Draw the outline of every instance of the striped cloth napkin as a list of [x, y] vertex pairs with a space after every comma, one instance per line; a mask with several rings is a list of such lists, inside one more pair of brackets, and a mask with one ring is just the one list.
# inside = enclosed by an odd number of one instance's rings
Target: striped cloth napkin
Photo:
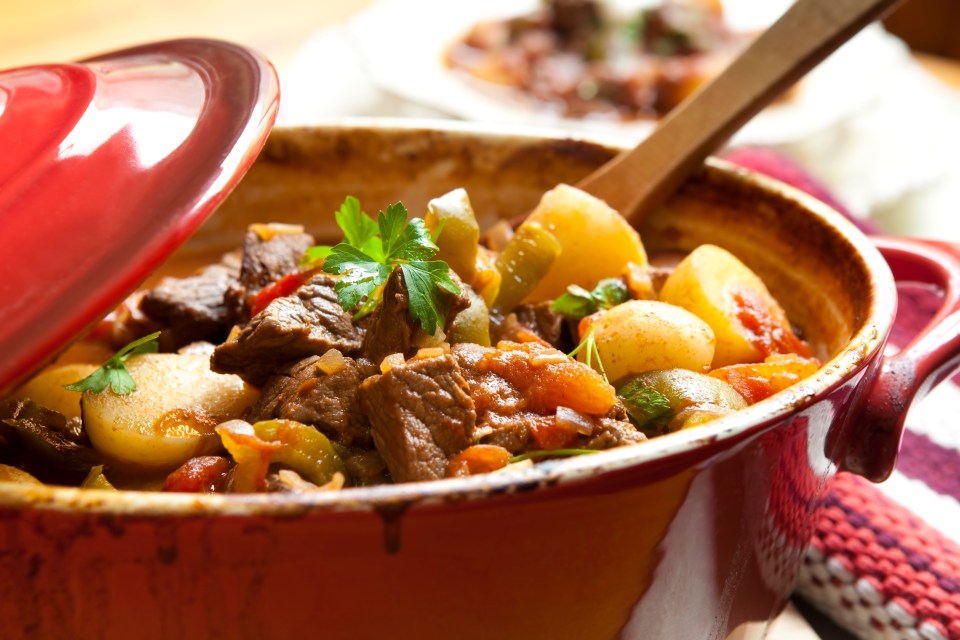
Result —
[[[954, 422], [960, 411], [960, 377], [940, 386], [909, 412], [896, 469], [888, 480], [878, 485], [850, 473], [839, 473], [823, 497], [819, 518], [807, 547], [797, 586], [798, 594], [849, 632], [862, 639], [960, 640], [960, 431]], [[729, 150], [726, 159], [802, 189], [849, 216], [849, 212], [799, 166], [778, 153], [760, 147]], [[889, 341], [895, 347], [903, 346], [939, 307], [939, 295], [924, 286], [901, 284], [898, 316]], [[869, 224], [850, 216], [867, 234], [877, 230]]]

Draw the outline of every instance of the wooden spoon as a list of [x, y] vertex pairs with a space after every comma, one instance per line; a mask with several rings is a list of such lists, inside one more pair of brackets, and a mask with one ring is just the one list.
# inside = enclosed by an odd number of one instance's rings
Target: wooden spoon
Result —
[[644, 215], [666, 200], [703, 161], [753, 116], [837, 48], [868, 24], [877, 19], [902, 0], [798, 0], [781, 18], [764, 32], [718, 76], [703, 86], [668, 114], [650, 136], [633, 149], [622, 153], [579, 182], [578, 187], [604, 200], [630, 220], [636, 227]]

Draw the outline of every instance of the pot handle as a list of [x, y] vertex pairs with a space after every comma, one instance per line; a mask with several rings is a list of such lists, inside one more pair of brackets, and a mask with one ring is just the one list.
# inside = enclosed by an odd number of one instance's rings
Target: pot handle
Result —
[[843, 459], [840, 469], [854, 472], [877, 482], [886, 479], [894, 469], [907, 411], [912, 402], [923, 398], [934, 386], [947, 379], [960, 367], [960, 245], [937, 241], [905, 238], [873, 237], [873, 241], [887, 261], [897, 281], [931, 284], [943, 294], [940, 308], [915, 337], [897, 353], [883, 353], [878, 376], [868, 391], [862, 411], [855, 417], [858, 427]]

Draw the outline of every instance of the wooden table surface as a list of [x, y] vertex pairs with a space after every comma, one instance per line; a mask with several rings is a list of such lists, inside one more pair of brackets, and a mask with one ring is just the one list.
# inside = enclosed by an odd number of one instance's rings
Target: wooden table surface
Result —
[[[302, 42], [316, 29], [344, 20], [371, 4], [372, 0], [143, 0], [43, 0], [31, 2], [24, 0], [0, 0], [0, 68], [40, 63], [69, 61], [135, 44], [172, 38], [198, 36], [221, 38], [245, 44], [261, 51], [281, 70], [292, 62]], [[775, 623], [769, 640], [810, 640], [839, 637], [819, 622], [820, 636], [812, 630], [803, 617], [792, 607]], [[931, 56], [918, 55], [917, 59], [926, 69], [949, 85], [960, 88], [960, 63]]]
[[317, 28], [347, 18], [370, 4], [372, 0], [20, 0], [0, 0], [0, 68], [54, 61], [61, 62], [141, 43], [172, 38], [198, 36], [222, 38], [251, 46], [265, 54], [279, 67], [289, 64], [302, 41]]

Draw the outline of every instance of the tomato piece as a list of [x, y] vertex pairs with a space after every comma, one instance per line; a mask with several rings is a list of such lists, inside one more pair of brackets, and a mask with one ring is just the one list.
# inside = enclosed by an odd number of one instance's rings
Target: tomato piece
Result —
[[709, 375], [727, 382], [751, 404], [758, 402], [796, 383], [814, 373], [822, 364], [814, 358], [807, 358], [792, 354], [771, 354], [761, 363], [752, 363], [731, 365], [713, 370]]
[[210, 492], [223, 492], [226, 488], [227, 476], [231, 466], [231, 462], [228, 458], [220, 456], [198, 456], [190, 459], [174, 471], [167, 477], [162, 491], [175, 492], [205, 493]]
[[576, 361], [560, 351], [536, 342], [521, 343], [501, 341], [496, 350], [486, 354], [483, 364], [488, 370], [500, 376], [520, 392], [528, 409], [538, 413], [554, 413], [559, 406], [564, 406], [583, 413], [594, 415], [603, 415], [615, 404], [615, 389], [596, 371], [582, 363]]
[[290, 295], [309, 280], [312, 275], [312, 271], [304, 272], [286, 275], [275, 282], [265, 287], [258, 292], [250, 304], [250, 317], [255, 316], [265, 309], [273, 300]]
[[554, 416], [540, 417], [529, 422], [530, 433], [538, 449], [545, 450], [566, 449], [572, 447], [577, 440], [578, 432], [558, 423]]
[[756, 291], [742, 288], [733, 295], [737, 309], [737, 319], [752, 335], [751, 342], [765, 357], [780, 353], [793, 353], [807, 358], [812, 356], [812, 352], [808, 344], [796, 335], [789, 322], [779, 309], [777, 313], [764, 301]]
[[505, 448], [494, 445], [479, 444], [468, 447], [452, 458], [448, 466], [448, 476], [466, 476], [487, 473], [507, 466], [511, 455]]

